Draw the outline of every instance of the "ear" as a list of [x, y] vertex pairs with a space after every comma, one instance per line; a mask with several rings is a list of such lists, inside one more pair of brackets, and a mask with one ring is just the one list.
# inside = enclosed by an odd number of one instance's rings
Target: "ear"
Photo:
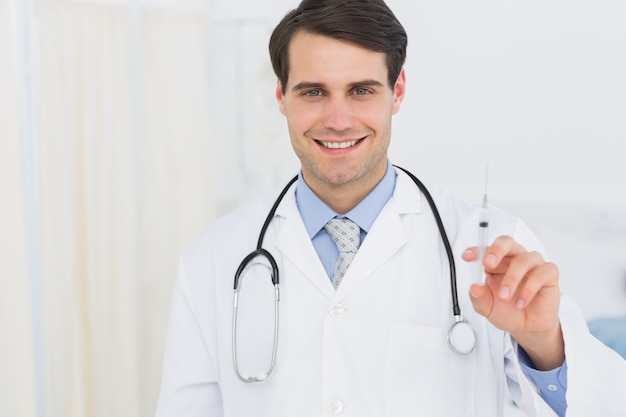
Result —
[[404, 98], [406, 90], [406, 76], [404, 68], [402, 68], [400, 73], [397, 79], [393, 89], [394, 97], [393, 105], [392, 114], [396, 114], [400, 109], [401, 104]]
[[284, 99], [285, 98], [283, 93], [282, 84], [280, 80], [278, 78], [275, 92], [275, 96], [277, 100], [279, 107], [280, 112], [284, 115], [286, 115], [286, 113]]

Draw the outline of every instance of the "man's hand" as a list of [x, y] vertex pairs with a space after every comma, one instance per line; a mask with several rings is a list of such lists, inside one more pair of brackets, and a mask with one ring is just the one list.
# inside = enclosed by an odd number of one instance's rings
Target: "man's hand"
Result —
[[[561, 366], [565, 359], [563, 338], [558, 315], [560, 299], [558, 269], [555, 264], [545, 261], [538, 252], [528, 252], [510, 237], [501, 236], [487, 249], [483, 261], [486, 277], [485, 285], [473, 284], [469, 290], [474, 309], [489, 320], [497, 328], [509, 332], [528, 354], [538, 370], [550, 370]], [[476, 260], [477, 252], [476, 248], [470, 248], [463, 253], [463, 259], [468, 262]]]

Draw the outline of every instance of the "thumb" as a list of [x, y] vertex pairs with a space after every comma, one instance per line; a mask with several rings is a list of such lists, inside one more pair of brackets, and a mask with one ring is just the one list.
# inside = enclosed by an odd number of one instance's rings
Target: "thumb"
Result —
[[472, 284], [470, 288], [470, 297], [471, 301], [476, 312], [483, 316], [488, 317], [491, 312], [493, 304], [493, 296], [489, 288], [483, 285]]

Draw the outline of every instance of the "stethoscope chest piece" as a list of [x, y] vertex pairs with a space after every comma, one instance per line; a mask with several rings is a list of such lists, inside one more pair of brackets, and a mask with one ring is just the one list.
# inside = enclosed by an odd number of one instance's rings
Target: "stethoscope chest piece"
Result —
[[456, 322], [449, 329], [447, 338], [448, 346], [455, 352], [462, 355], [468, 355], [473, 351], [476, 345], [476, 335], [473, 329], [468, 322], [463, 319], [458, 318]]

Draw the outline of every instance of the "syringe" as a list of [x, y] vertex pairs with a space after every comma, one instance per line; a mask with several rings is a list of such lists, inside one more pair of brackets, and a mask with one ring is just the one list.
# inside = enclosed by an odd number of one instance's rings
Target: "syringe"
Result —
[[487, 189], [488, 167], [487, 164], [485, 176], [485, 190], [483, 198], [482, 206], [479, 213], [479, 219], [477, 251], [477, 260], [479, 263], [478, 282], [484, 283], [485, 277], [483, 261], [488, 243], [488, 231], [489, 221], [488, 212]]

